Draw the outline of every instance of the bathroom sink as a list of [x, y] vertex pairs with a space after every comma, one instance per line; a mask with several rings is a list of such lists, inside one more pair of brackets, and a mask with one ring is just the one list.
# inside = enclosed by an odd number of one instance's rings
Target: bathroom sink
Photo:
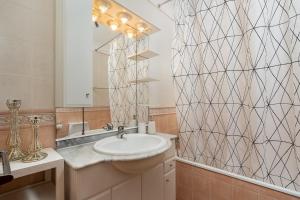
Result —
[[123, 138], [119, 138], [116, 136], [109, 137], [101, 140], [95, 143], [94, 150], [100, 153], [112, 156], [112, 164], [118, 169], [124, 172], [128, 173], [132, 173], [136, 174], [141, 173], [146, 170], [153, 167], [159, 163], [163, 161], [164, 155], [163, 153], [170, 148], [171, 144], [168, 140], [161, 136], [144, 134], [126, 134]]
[[130, 156], [150, 153], [154, 151], [158, 151], [163, 148], [167, 145], [167, 140], [164, 138], [160, 136], [144, 134], [129, 134], [124, 136], [122, 139], [115, 136], [106, 138], [99, 141], [94, 145], [94, 148], [97, 152], [116, 156]]

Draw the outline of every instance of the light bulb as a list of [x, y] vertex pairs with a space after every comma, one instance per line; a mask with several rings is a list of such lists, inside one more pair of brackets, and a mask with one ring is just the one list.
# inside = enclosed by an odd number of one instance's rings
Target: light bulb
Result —
[[145, 28], [143, 27], [138, 27], [138, 31], [140, 32], [144, 32]]
[[102, 13], [106, 13], [110, 7], [110, 3], [106, 1], [101, 1], [100, 6], [99, 4], [99, 9], [101, 12]]
[[145, 23], [141, 23], [137, 24], [137, 30], [142, 33], [143, 32], [144, 32], [147, 26]]
[[113, 31], [117, 30], [119, 26], [119, 24], [115, 21], [112, 20], [108, 21], [108, 24]]
[[117, 30], [118, 26], [115, 24], [111, 24], [110, 26], [113, 31]]
[[125, 12], [121, 12], [120, 14], [119, 12], [117, 16], [121, 19], [119, 20], [123, 23], [121, 24], [125, 24], [131, 19], [131, 15], [129, 15], [129, 14]]
[[108, 7], [104, 6], [99, 6], [99, 8], [101, 12], [102, 13], [106, 13], [108, 9]]
[[120, 18], [120, 19], [123, 24], [126, 24], [128, 22], [128, 18], [124, 17]]

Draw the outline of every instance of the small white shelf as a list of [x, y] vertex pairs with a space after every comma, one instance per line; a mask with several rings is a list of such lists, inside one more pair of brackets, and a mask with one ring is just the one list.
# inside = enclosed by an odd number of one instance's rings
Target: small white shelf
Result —
[[138, 83], [136, 84], [144, 83], [155, 82], [160, 80], [154, 78], [148, 77], [139, 79], [135, 80], [131, 80], [127, 82], [131, 84], [135, 84]]
[[55, 194], [55, 185], [51, 182], [47, 182], [39, 184], [36, 185], [27, 187], [17, 190], [6, 193], [0, 195], [0, 200], [42, 200], [54, 200], [56, 199]]
[[[52, 182], [46, 182], [45, 185], [43, 184], [35, 186], [27, 187], [23, 189], [17, 190], [12, 191], [6, 194], [0, 195], [0, 200], [4, 199], [8, 199], [17, 200], [20, 195], [21, 191], [21, 196], [25, 195], [26, 198], [20, 198], [23, 200], [30, 200], [41, 199], [46, 200], [51, 199], [50, 197], [54, 196], [56, 200], [64, 200], [64, 160], [61, 155], [57, 153], [54, 149], [50, 148], [46, 148], [41, 150], [49, 155], [44, 159], [39, 161], [28, 163], [21, 162], [20, 160], [16, 161], [11, 161], [10, 163], [11, 173], [15, 179], [21, 177], [33, 174], [38, 172], [47, 171], [51, 169], [55, 169], [55, 186], [48, 185]], [[37, 195], [36, 198], [27, 198], [33, 196], [34, 192], [43, 193], [49, 197], [45, 198], [40, 198]], [[16, 198], [9, 198], [12, 196], [2, 198], [5, 195], [11, 195]], [[1, 167], [0, 169], [0, 174], [4, 172]], [[37, 192], [39, 191], [48, 191], [46, 192]]]
[[159, 54], [152, 51], [148, 49], [149, 50], [146, 50], [136, 54], [128, 56], [128, 59], [140, 61], [152, 58], [159, 55]]

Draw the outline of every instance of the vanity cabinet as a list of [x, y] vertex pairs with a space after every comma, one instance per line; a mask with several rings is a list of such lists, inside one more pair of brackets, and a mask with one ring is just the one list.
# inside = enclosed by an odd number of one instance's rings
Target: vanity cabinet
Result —
[[175, 200], [176, 198], [176, 183], [175, 179], [176, 179], [175, 169], [171, 170], [171, 171], [164, 175], [164, 200]]
[[176, 198], [176, 183], [175, 162], [175, 158], [173, 157], [164, 162], [164, 200], [175, 200]]
[[136, 176], [112, 188], [112, 200], [141, 200], [141, 196], [142, 194], [141, 190], [142, 186], [141, 181], [141, 176]]
[[143, 184], [142, 191], [142, 200], [154, 200], [152, 199], [159, 200], [163, 200], [164, 190], [163, 184], [164, 184], [162, 177], [164, 176], [163, 171], [164, 171], [163, 166], [163, 162], [155, 167], [149, 170], [142, 175], [142, 186]]
[[111, 200], [111, 191], [109, 190], [106, 191], [101, 193], [89, 199], [90, 200]]
[[93, 85], [93, 65], [92, 58], [93, 37], [92, 10], [92, 1], [82, 0], [56, 0], [56, 48], [55, 77], [56, 107], [79, 107], [90, 106], [92, 105]]
[[78, 169], [73, 168], [67, 164], [65, 169], [66, 185], [66, 199], [69, 200], [176, 200], [175, 187], [175, 163], [174, 159], [175, 155], [175, 143], [173, 139], [172, 146], [168, 151], [164, 153], [164, 160], [154, 167], [141, 174], [129, 174], [121, 172], [114, 167], [111, 162], [102, 162]]

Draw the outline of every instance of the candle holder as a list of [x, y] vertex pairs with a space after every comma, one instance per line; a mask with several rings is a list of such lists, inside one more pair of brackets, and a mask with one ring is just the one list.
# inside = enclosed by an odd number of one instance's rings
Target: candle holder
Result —
[[9, 109], [10, 113], [10, 120], [9, 118], [10, 126], [10, 133], [7, 140], [8, 150], [8, 159], [11, 161], [18, 160], [24, 157], [24, 154], [21, 149], [21, 141], [19, 131], [19, 120], [18, 115], [21, 104], [21, 100], [8, 100], [7, 99], [6, 104]]
[[38, 116], [30, 116], [29, 119], [30, 122], [33, 130], [33, 138], [32, 143], [29, 149], [28, 154], [21, 160], [24, 162], [33, 162], [41, 160], [47, 157], [48, 154], [41, 151], [43, 147], [42, 146], [39, 141], [39, 133], [40, 117]]

